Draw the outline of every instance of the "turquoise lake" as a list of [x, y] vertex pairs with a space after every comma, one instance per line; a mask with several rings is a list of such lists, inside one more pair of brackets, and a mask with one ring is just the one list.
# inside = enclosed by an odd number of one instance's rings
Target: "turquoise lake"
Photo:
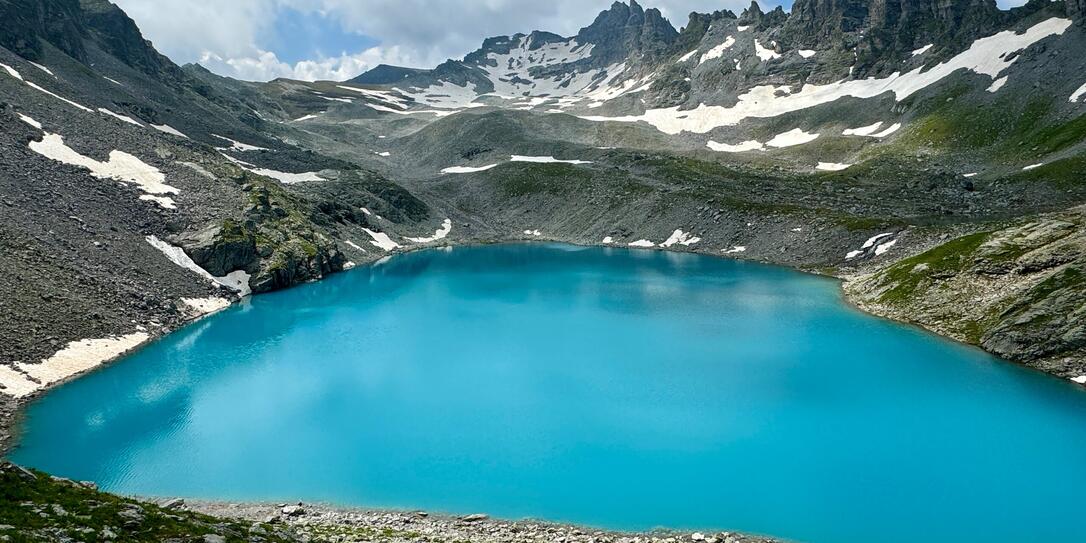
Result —
[[161, 339], [103, 370], [60, 387], [32, 405], [13, 460], [122, 493], [236, 500], [324, 501], [354, 505], [538, 518], [622, 529], [664, 527], [741, 530], [814, 543], [1086, 541], [1086, 391], [1070, 383], [1019, 367], [922, 331], [865, 315], [845, 304], [837, 282], [785, 269], [695, 255], [526, 243], [411, 253], [295, 289], [259, 296]]

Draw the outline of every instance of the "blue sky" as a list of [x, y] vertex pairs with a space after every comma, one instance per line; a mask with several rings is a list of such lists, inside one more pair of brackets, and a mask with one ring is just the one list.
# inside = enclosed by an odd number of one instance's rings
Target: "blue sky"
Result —
[[[459, 58], [477, 47], [485, 37], [540, 29], [570, 36], [610, 5], [610, 0], [113, 0], [137, 21], [146, 38], [178, 63], [198, 62], [219, 74], [250, 80], [268, 80], [279, 76], [300, 79], [347, 79], [381, 63], [430, 68], [448, 58]], [[740, 12], [751, 0], [640, 0], [644, 7], [659, 7], [677, 28], [684, 24], [690, 11], [704, 12], [725, 8]], [[780, 4], [789, 8], [793, 0], [758, 0], [766, 10]], [[1025, 0], [999, 0], [1003, 7], [1022, 4]]]

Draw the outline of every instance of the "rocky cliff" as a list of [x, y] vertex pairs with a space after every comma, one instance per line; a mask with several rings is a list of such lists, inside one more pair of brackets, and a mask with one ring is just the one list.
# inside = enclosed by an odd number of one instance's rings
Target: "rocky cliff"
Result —
[[1068, 378], [1086, 377], [1086, 207], [1050, 215], [982, 231], [948, 241], [872, 274], [847, 281], [845, 291], [865, 309], [903, 321], [916, 323], [935, 331], [980, 346], [997, 355]]

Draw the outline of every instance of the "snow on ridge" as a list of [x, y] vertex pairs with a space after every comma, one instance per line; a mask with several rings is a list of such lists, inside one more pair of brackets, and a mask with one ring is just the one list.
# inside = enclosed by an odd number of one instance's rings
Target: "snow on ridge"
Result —
[[647, 110], [643, 114], [611, 117], [603, 116], [582, 116], [581, 118], [592, 121], [636, 122], [645, 121], [666, 134], [677, 134], [683, 132], [706, 133], [720, 126], [733, 126], [747, 118], [768, 118], [832, 102], [844, 97], [869, 98], [892, 92], [896, 100], [900, 101], [962, 69], [996, 79], [1007, 68], [1014, 64], [1020, 56], [1012, 54], [1050, 36], [1063, 34], [1072, 23], [1068, 18], [1051, 18], [1034, 25], [1021, 34], [1008, 30], [974, 41], [970, 48], [945, 61], [926, 70], [922, 66], [903, 74], [898, 72], [881, 79], [876, 78], [843, 80], [823, 85], [806, 84], [797, 92], [779, 94], [779, 89], [772, 85], [758, 85], [738, 97], [738, 102], [733, 106], [711, 106], [703, 103], [692, 109], [680, 110], [679, 106]]
[[701, 56], [699, 63], [699, 66], [710, 60], [722, 57], [724, 53], [724, 51], [734, 45], [736, 41], [733, 36], [727, 36], [724, 42], [717, 46], [711, 49]]
[[390, 238], [387, 233], [373, 231], [364, 227], [363, 229], [372, 239], [369, 243], [385, 251], [391, 251], [401, 247], [401, 245]]
[[497, 164], [492, 164], [480, 167], [460, 166], [454, 166], [445, 168], [440, 171], [443, 174], [458, 174], [479, 172], [489, 170], [499, 165]]
[[138, 126], [142, 128], [143, 126], [141, 123], [130, 117], [125, 115], [114, 112], [106, 108], [99, 107], [98, 110], [101, 113], [115, 118], [124, 122]]
[[447, 218], [443, 222], [441, 228], [436, 231], [433, 236], [427, 237], [406, 237], [407, 240], [417, 243], [431, 243], [445, 238], [452, 230], [452, 220]]

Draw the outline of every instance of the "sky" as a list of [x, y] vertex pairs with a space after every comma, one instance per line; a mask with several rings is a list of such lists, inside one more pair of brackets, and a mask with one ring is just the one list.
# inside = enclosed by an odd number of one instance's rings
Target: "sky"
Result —
[[[265, 81], [280, 77], [307, 80], [346, 80], [382, 63], [427, 68], [477, 49], [485, 37], [543, 30], [569, 36], [591, 23], [598, 12], [607, 8], [614, 0], [113, 0], [135, 20], [146, 38], [152, 41], [158, 50], [180, 64], [197, 62], [218, 74], [251, 81]], [[640, 0], [643, 7], [658, 7], [677, 29], [685, 24], [690, 11], [706, 12], [730, 8], [738, 14], [751, 0]], [[793, 0], [757, 0], [767, 10], [782, 4], [788, 10]], [[1021, 5], [1025, 0], [998, 0], [1001, 6]]]

